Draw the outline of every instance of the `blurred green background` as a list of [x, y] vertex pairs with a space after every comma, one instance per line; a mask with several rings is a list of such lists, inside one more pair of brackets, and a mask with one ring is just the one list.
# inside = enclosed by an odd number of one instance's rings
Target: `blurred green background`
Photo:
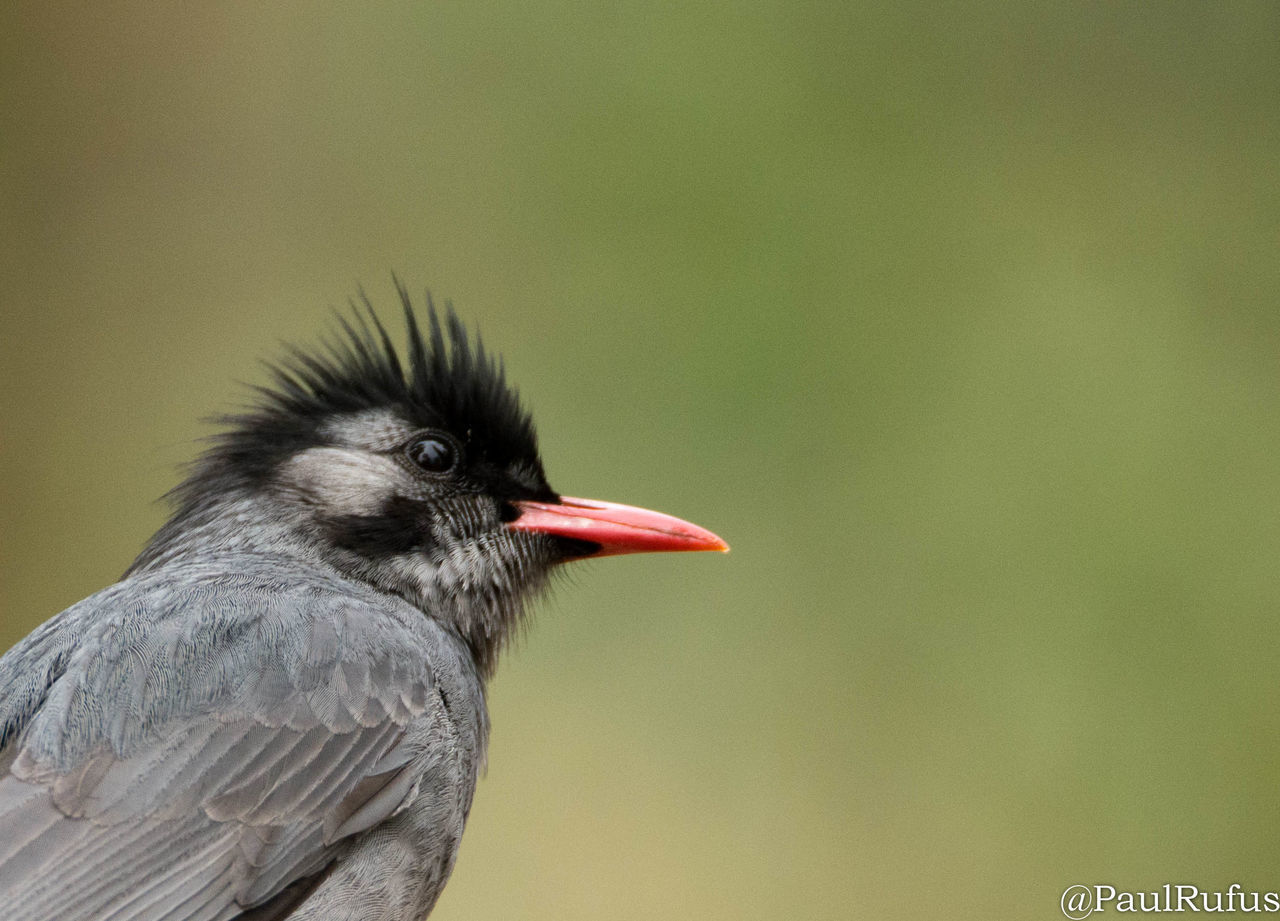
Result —
[[0, 298], [0, 647], [117, 576], [165, 516], [160, 497], [208, 429], [199, 418], [237, 403], [282, 340], [313, 342], [359, 286], [393, 315], [393, 269], [414, 289], [450, 298], [500, 352], [538, 419], [551, 482], [564, 492], [647, 505], [690, 518], [726, 536], [732, 555], [616, 559], [579, 567], [504, 661], [492, 689], [492, 762], [437, 919], [1056, 918], [1068, 884], [1280, 888], [1280, 577], [1280, 177], [1280, 8], [1273, 4], [470, 3], [403, 4], [6, 4], [0, 14]]

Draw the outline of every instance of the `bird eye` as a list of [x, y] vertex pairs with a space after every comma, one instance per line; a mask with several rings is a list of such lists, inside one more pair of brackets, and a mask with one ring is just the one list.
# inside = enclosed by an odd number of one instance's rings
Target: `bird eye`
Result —
[[419, 468], [430, 473], [446, 473], [457, 464], [458, 451], [451, 441], [439, 436], [429, 435], [415, 439], [406, 446], [406, 453], [410, 460]]

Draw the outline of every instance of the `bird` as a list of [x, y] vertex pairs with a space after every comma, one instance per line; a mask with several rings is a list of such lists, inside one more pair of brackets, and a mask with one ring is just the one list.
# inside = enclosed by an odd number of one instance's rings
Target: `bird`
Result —
[[497, 358], [448, 305], [440, 312], [427, 296], [424, 322], [398, 279], [405, 330], [400, 350], [364, 294], [314, 348], [290, 346], [246, 405], [219, 418], [220, 429], [171, 494], [172, 513], [117, 582], [57, 614], [0, 657], [0, 897], [7, 918], [23, 921], [409, 921], [427, 917], [452, 871], [486, 753], [490, 728], [484, 693], [502, 650], [562, 564], [630, 552], [728, 551], [722, 538], [685, 520], [633, 506], [562, 496], [547, 483], [532, 419]]

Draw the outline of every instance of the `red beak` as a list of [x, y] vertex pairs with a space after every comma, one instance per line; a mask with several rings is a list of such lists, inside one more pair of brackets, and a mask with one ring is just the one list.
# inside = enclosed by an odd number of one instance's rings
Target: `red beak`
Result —
[[641, 552], [682, 551], [729, 551], [728, 545], [718, 536], [689, 522], [657, 512], [631, 506], [586, 499], [562, 497], [559, 503], [517, 501], [513, 503], [521, 512], [520, 517], [510, 523], [507, 528], [552, 535], [595, 543], [602, 548], [589, 556], [602, 556]]

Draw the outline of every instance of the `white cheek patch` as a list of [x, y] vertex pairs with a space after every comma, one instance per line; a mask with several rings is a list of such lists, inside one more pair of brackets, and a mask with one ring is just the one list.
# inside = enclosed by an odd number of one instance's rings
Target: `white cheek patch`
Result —
[[404, 443], [416, 430], [407, 424], [391, 409], [376, 409], [337, 416], [324, 425], [321, 433], [332, 441], [340, 444], [357, 445], [373, 451], [388, 451]]
[[279, 484], [323, 506], [326, 514], [366, 516], [379, 514], [387, 497], [400, 492], [409, 486], [407, 473], [391, 459], [354, 449], [334, 447], [318, 447], [305, 450], [281, 465]]

